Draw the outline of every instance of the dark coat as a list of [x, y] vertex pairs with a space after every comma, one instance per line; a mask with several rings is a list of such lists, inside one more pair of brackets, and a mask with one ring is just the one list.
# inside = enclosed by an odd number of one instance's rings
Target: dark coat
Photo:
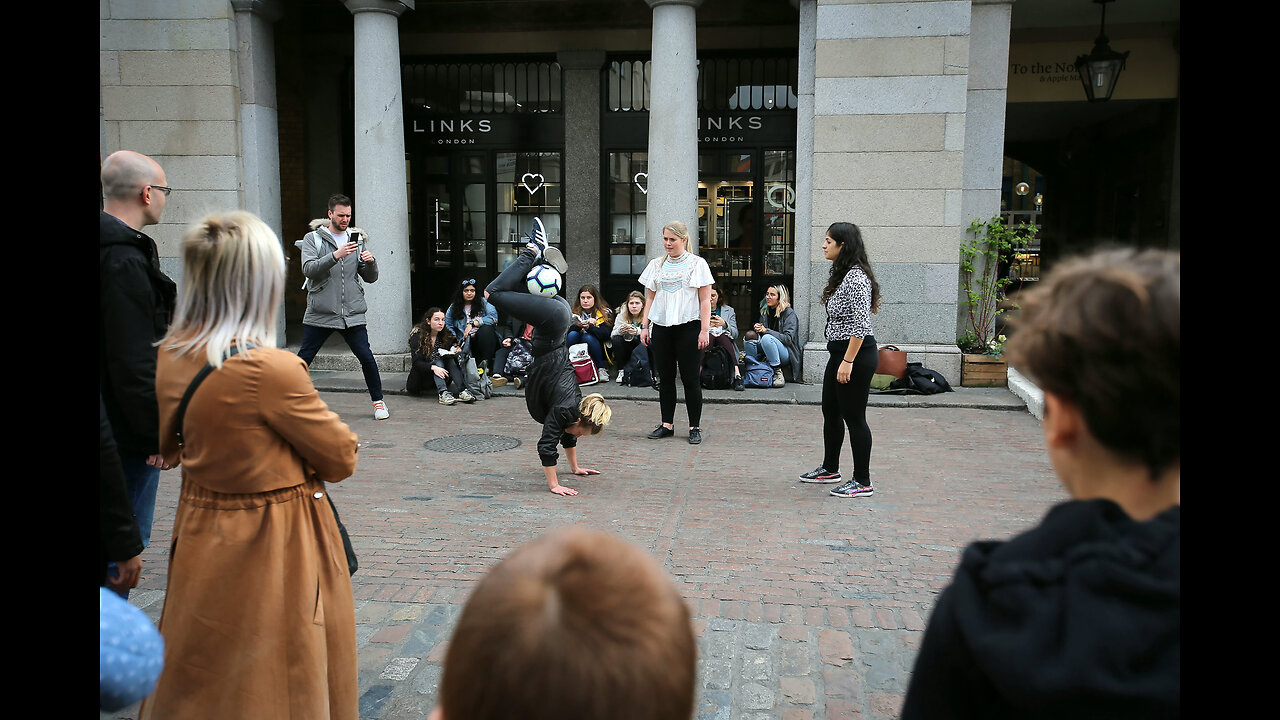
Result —
[[901, 718], [1172, 718], [1180, 715], [1180, 509], [1176, 506], [1147, 522], [1136, 522], [1111, 500], [1068, 501], [1051, 509], [1039, 526], [1006, 542], [977, 542], [967, 548], [951, 585], [941, 594], [923, 637]]
[[573, 424], [581, 417], [580, 408], [582, 397], [575, 373], [568, 359], [568, 349], [562, 342], [559, 347], [542, 354], [536, 354], [529, 371], [525, 390], [527, 409], [534, 420], [543, 423], [543, 431], [537, 444], [537, 448], [541, 463], [545, 467], [555, 466], [558, 461], [557, 443], [567, 449], [577, 446], [577, 437], [564, 431], [568, 426]]
[[127, 492], [124, 473], [104, 404], [100, 392], [100, 449], [101, 453], [99, 497], [100, 509], [99, 519], [100, 541], [100, 586], [106, 582], [107, 563], [127, 560], [139, 555], [144, 549], [135, 516]]
[[122, 455], [153, 455], [159, 453], [158, 412], [155, 385], [157, 349], [153, 344], [165, 334], [172, 318], [176, 299], [176, 284], [161, 271], [156, 243], [142, 232], [132, 229], [108, 213], [100, 212], [99, 347], [100, 389], [116, 444]]

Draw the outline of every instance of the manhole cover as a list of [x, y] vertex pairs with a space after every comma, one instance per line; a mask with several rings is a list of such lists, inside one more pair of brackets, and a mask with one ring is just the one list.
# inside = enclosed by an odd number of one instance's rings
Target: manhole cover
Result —
[[470, 434], [441, 437], [424, 442], [423, 448], [438, 452], [479, 454], [509, 450], [517, 447], [522, 443], [518, 439], [505, 436], [481, 434]]

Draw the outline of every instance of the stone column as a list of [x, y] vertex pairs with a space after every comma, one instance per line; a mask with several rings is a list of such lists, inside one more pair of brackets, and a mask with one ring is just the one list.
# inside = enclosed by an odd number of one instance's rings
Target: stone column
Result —
[[662, 226], [673, 220], [681, 220], [688, 226], [691, 236], [690, 248], [696, 250], [698, 166], [696, 85], [697, 81], [696, 10], [703, 0], [645, 0], [654, 11], [651, 50], [652, 64], [648, 148], [648, 180], [646, 234], [646, 255], [651, 259], [662, 255]]
[[601, 235], [600, 210], [600, 125], [601, 71], [606, 55], [601, 49], [557, 52], [557, 61], [561, 67], [564, 80], [564, 115], [566, 140], [562, 170], [565, 231], [564, 236], [566, 254], [575, 286], [588, 283], [599, 286], [601, 277], [600, 265]]
[[[797, 202], [794, 219], [795, 233], [793, 296], [793, 308], [797, 315], [804, 356], [803, 382], [821, 382], [826, 363], [825, 310], [816, 303], [815, 287], [820, 294], [830, 267], [822, 258], [820, 240], [815, 240], [812, 202]], [[814, 89], [817, 34], [817, 0], [792, 0], [799, 11], [796, 164], [796, 198], [811, 198], [813, 194], [814, 136]]]
[[[811, 326], [818, 326], [826, 316], [818, 301], [829, 270], [818, 243], [832, 222], [847, 221], [859, 225], [884, 299], [880, 312], [871, 319], [877, 342], [907, 349], [908, 359], [937, 370], [954, 383], [959, 381], [959, 353], [955, 345], [960, 242], [965, 226], [962, 198], [971, 2], [962, 0], [851, 3], [817, 0], [813, 117], [813, 159], [810, 227], [796, 230], [809, 233], [809, 276], [796, 275], [797, 298], [809, 305]], [[806, 378], [815, 380], [828, 359], [815, 341], [805, 345]]]
[[[283, 236], [280, 195], [281, 178], [280, 169], [273, 23], [283, 15], [280, 0], [232, 0], [235, 16], [238, 72], [240, 83], [240, 133], [242, 173], [242, 207], [260, 217], [284, 243], [289, 241]], [[285, 346], [285, 317], [283, 300], [277, 322], [277, 346]]]
[[371, 348], [375, 354], [403, 354], [405, 330], [413, 324], [410, 291], [408, 204], [398, 28], [398, 17], [407, 9], [414, 9], [414, 0], [342, 0], [354, 17], [355, 173], [353, 224], [370, 234], [369, 250], [376, 256], [380, 270], [377, 283], [366, 288], [368, 331]]
[[[987, 220], [999, 214], [1003, 167], [1011, 8], [1013, 0], [973, 0], [967, 57], [968, 77], [966, 109], [963, 121], [964, 154], [961, 211], [961, 224], [967, 236], [969, 222], [975, 219]], [[970, 324], [965, 289], [958, 281], [957, 335], [965, 333]]]

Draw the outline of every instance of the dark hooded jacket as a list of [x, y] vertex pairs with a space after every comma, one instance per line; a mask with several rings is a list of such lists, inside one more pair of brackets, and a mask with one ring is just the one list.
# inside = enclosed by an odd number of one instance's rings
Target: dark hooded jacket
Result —
[[536, 327], [533, 336], [533, 362], [530, 366], [525, 391], [527, 408], [532, 418], [543, 424], [543, 431], [537, 444], [541, 464], [545, 467], [554, 467], [558, 461], [557, 443], [567, 449], [576, 447], [578, 437], [564, 431], [581, 417], [580, 407], [582, 395], [562, 337], [558, 346], [546, 349], [547, 339], [540, 337]]
[[107, 213], [100, 211], [100, 259], [99, 346], [100, 388], [115, 441], [122, 456], [158, 454], [159, 450], [159, 424], [155, 380], [157, 349], [154, 345], [167, 331], [176, 303], [176, 284], [160, 270], [157, 247], [151, 238]]
[[978, 542], [967, 547], [953, 581], [939, 599], [922, 642], [901, 718], [1172, 718], [1180, 715], [1180, 508], [1176, 506], [1147, 522], [1136, 522], [1111, 500], [1097, 499], [1065, 502], [1051, 509], [1039, 526], [1006, 542]]

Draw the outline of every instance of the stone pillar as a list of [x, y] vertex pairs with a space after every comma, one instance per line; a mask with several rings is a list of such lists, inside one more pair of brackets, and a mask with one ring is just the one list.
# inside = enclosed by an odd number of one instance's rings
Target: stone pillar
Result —
[[[802, 382], [821, 382], [825, 364], [825, 310], [817, 304], [814, 288], [820, 293], [830, 267], [821, 257], [821, 234], [814, 238], [812, 202], [798, 201], [794, 218], [795, 238], [793, 294], [793, 308], [797, 315], [804, 357]], [[811, 198], [813, 193], [814, 128], [814, 88], [817, 33], [817, 0], [793, 0], [799, 12], [796, 163], [796, 198]]]
[[[1000, 194], [1002, 185], [1011, 7], [1013, 0], [973, 0], [967, 56], [968, 79], [966, 108], [963, 120], [964, 155], [961, 224], [965, 229], [973, 219], [988, 220], [1000, 213]], [[965, 289], [958, 280], [957, 335], [964, 333], [970, 325]]]
[[688, 226], [691, 236], [690, 249], [697, 249], [697, 185], [698, 181], [697, 112], [696, 85], [697, 81], [696, 10], [703, 0], [645, 0], [654, 12], [651, 48], [652, 65], [648, 146], [648, 180], [646, 234], [646, 256], [651, 259], [662, 255], [662, 226], [673, 220], [681, 220]]
[[[877, 342], [894, 344], [908, 351], [910, 359], [942, 372], [953, 384], [959, 381], [959, 353], [955, 345], [960, 241], [968, 224], [961, 207], [971, 5], [969, 0], [852, 3], [818, 0], [816, 9], [813, 120], [813, 159], [810, 227], [796, 230], [808, 233], [809, 275], [796, 275], [797, 297], [809, 306], [811, 329], [825, 322], [825, 311], [818, 301], [830, 269], [818, 243], [831, 223], [844, 220], [859, 225], [884, 298], [881, 311], [871, 318]], [[827, 360], [820, 332], [813, 332], [805, 349], [806, 379], [816, 380]]]
[[[242, 207], [256, 214], [274, 231], [283, 243], [291, 243], [283, 234], [280, 196], [281, 185], [273, 23], [284, 14], [279, 0], [232, 0], [236, 22], [238, 72], [240, 83], [240, 131], [242, 174]], [[282, 300], [277, 326], [277, 347], [285, 346], [285, 314]]]
[[603, 50], [560, 51], [556, 56], [564, 78], [564, 113], [566, 142], [563, 159], [563, 195], [565, 230], [564, 237], [566, 254], [574, 284], [578, 286], [587, 283], [599, 286], [601, 278], [600, 163], [600, 126], [601, 70], [606, 58]]
[[410, 291], [408, 203], [398, 28], [398, 17], [407, 9], [414, 9], [414, 0], [342, 0], [354, 17], [355, 173], [353, 224], [370, 234], [369, 250], [377, 257], [380, 276], [376, 284], [366, 287], [368, 331], [371, 348], [375, 354], [403, 354], [405, 330], [413, 324]]

